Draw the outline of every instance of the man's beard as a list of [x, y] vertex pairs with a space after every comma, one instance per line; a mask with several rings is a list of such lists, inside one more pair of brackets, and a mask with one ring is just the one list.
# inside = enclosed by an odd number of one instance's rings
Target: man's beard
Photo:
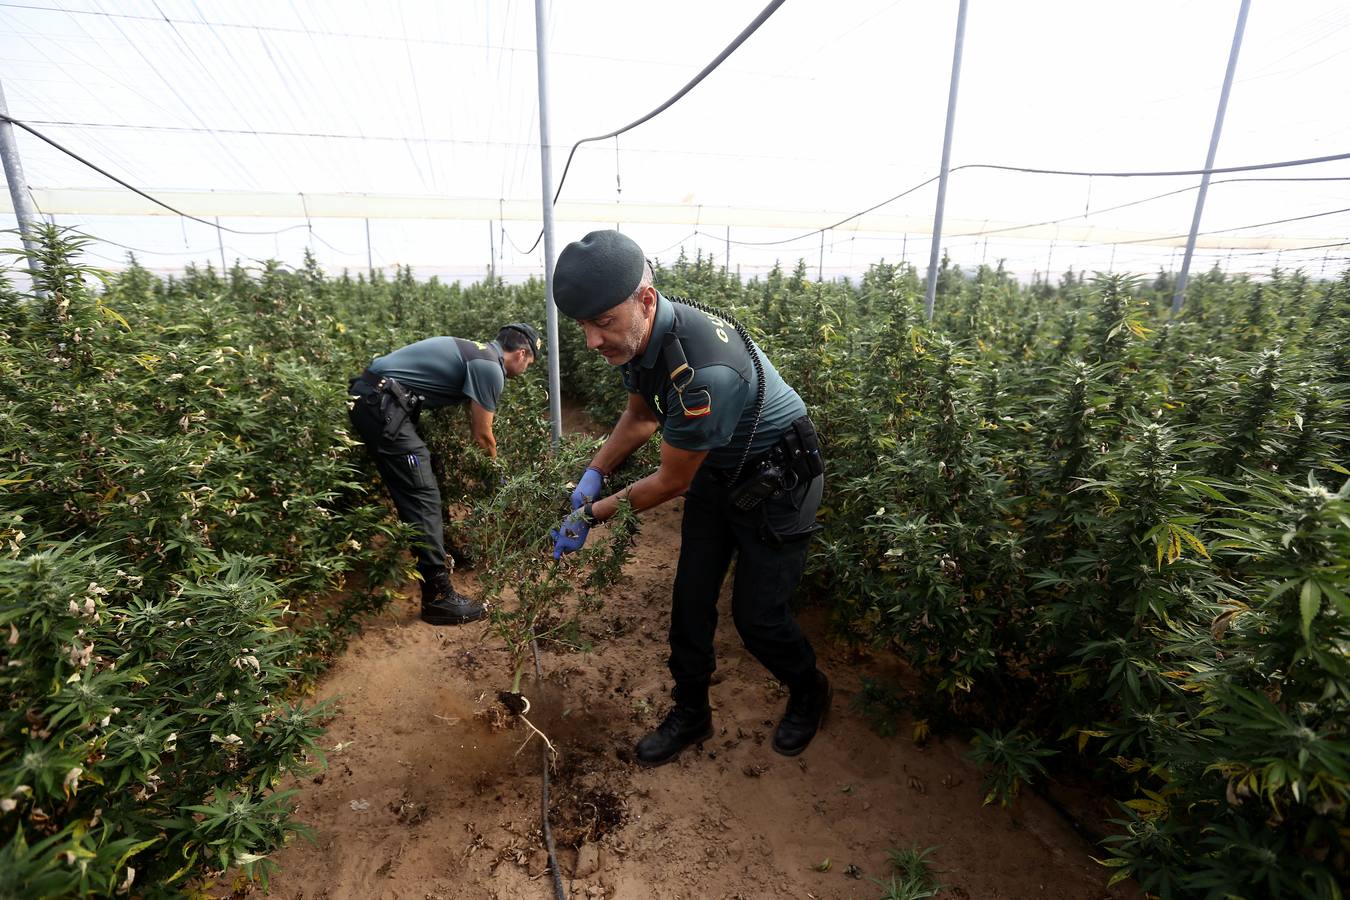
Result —
[[608, 351], [610, 355], [605, 355], [606, 361], [615, 366], [622, 365], [635, 358], [641, 346], [645, 328], [645, 322], [642, 316], [634, 316], [629, 331], [618, 342], [605, 344], [600, 348], [601, 352]]

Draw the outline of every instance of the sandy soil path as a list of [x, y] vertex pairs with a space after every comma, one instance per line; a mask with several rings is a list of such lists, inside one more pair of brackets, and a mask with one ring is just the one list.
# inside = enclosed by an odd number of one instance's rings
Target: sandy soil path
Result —
[[[619, 590], [585, 624], [594, 647], [590, 653], [543, 652], [544, 681], [523, 688], [533, 701], [530, 718], [553, 738], [561, 753], [553, 779], [553, 825], [570, 897], [622, 898], [879, 898], [891, 873], [887, 850], [930, 846], [945, 898], [1106, 898], [1106, 871], [1089, 860], [1090, 847], [1035, 796], [1023, 796], [1013, 814], [982, 805], [979, 774], [959, 741], [937, 739], [920, 749], [905, 736], [881, 737], [849, 705], [863, 678], [894, 675], [877, 659], [859, 659], [829, 640], [818, 615], [802, 619], [837, 690], [829, 726], [800, 758], [790, 760], [773, 753], [768, 743], [786, 696], [739, 643], [723, 598], [713, 740], [667, 767], [645, 770], [631, 763], [631, 745], [661, 718], [667, 699], [665, 627], [681, 509], [679, 501], [647, 514], [634, 559]], [[324, 678], [319, 693], [339, 704], [325, 741], [331, 750], [327, 772], [301, 782], [300, 816], [317, 831], [317, 843], [297, 842], [280, 854], [270, 893], [291, 900], [342, 898], [551, 898], [540, 835], [538, 739], [523, 747], [525, 729], [492, 729], [496, 692], [510, 683], [505, 652], [485, 638], [481, 627], [433, 628], [418, 622], [410, 588], [407, 597], [370, 625]]]

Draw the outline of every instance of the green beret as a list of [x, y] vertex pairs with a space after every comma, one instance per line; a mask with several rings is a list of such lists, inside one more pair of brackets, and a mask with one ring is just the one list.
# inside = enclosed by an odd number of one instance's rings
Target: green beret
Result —
[[592, 319], [630, 297], [641, 281], [645, 263], [644, 251], [631, 239], [615, 230], [597, 230], [566, 246], [555, 264], [553, 287], [554, 299], [559, 310], [573, 319]]

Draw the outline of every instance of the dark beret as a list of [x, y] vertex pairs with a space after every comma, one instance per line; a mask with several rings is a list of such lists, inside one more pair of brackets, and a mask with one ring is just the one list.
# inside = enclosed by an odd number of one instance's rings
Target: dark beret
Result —
[[574, 319], [592, 319], [630, 297], [640, 282], [644, 271], [645, 258], [642, 250], [633, 240], [615, 230], [598, 230], [591, 233], [564, 248], [555, 265], [553, 288], [555, 304], [564, 314]]

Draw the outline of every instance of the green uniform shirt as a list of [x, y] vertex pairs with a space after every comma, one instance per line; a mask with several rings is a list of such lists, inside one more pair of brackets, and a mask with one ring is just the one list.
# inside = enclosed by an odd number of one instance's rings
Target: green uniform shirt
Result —
[[[745, 344], [732, 325], [684, 304], [659, 294], [651, 338], [643, 354], [621, 367], [626, 389], [639, 394], [661, 421], [663, 439], [679, 449], [710, 452], [705, 463], [716, 468], [734, 469], [741, 461], [755, 418], [757, 376]], [[793, 420], [807, 413], [801, 397], [786, 383], [758, 346], [752, 344], [764, 370], [765, 384], [763, 411], [750, 453], [751, 457], [771, 449]], [[672, 379], [669, 369], [679, 365], [676, 354], [665, 352], [667, 367], [660, 362], [670, 334], [676, 338], [692, 373], [681, 371]]]
[[505, 373], [502, 361], [502, 351], [497, 342], [483, 343], [447, 336], [424, 339], [398, 349], [371, 362], [368, 368], [376, 374], [391, 377], [411, 391], [425, 398], [424, 408], [434, 408], [471, 401], [494, 413], [504, 387]]

